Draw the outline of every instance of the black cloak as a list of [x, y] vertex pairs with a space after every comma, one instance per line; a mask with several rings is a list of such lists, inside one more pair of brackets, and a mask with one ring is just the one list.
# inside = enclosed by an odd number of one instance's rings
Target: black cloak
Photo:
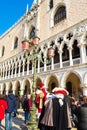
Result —
[[[63, 105], [61, 106], [59, 102], [59, 98], [55, 98], [57, 97], [54, 98], [49, 100], [48, 102], [43, 108], [39, 121], [39, 126], [38, 126], [40, 130], [68, 130], [68, 119], [67, 108], [67, 104], [64, 98], [63, 101]], [[49, 123], [49, 118], [51, 120], [50, 122], [52, 123]], [[45, 119], [44, 117], [45, 115]], [[49, 124], [51, 125], [48, 125]]]

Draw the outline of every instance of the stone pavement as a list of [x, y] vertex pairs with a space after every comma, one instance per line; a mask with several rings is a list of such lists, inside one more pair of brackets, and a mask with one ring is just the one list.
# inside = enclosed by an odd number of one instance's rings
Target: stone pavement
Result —
[[[18, 117], [13, 117], [13, 129], [11, 130], [28, 130], [25, 124], [24, 123], [24, 113], [22, 109], [20, 109], [18, 110], [19, 114], [19, 115], [16, 116]], [[3, 120], [1, 124], [2, 124], [0, 128], [0, 130], [5, 130], [5, 120]], [[74, 130], [78, 130], [75, 128], [71, 129]]]
[[[24, 113], [21, 108], [20, 110], [19, 108], [18, 113], [19, 111], [19, 115], [16, 116], [18, 117], [13, 117], [13, 129], [11, 130], [27, 130], [27, 128], [25, 124], [24, 123]], [[0, 130], [5, 130], [5, 120], [3, 120], [1, 124], [2, 124], [0, 128]]]

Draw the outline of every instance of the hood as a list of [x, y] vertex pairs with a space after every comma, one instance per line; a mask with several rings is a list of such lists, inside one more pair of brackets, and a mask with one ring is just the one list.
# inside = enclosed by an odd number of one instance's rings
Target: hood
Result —
[[15, 98], [14, 93], [13, 95], [12, 93], [8, 95], [8, 99], [9, 98], [13, 100]]

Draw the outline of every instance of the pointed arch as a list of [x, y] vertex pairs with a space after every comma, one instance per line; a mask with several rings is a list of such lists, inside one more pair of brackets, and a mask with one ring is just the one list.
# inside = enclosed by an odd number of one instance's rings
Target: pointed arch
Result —
[[69, 60], [69, 51], [66, 43], [63, 42], [63, 44], [61, 44], [61, 48], [63, 53], [62, 54], [62, 60], [64, 61]]
[[62, 6], [58, 7], [54, 15], [54, 25], [55, 25], [60, 22], [64, 20], [65, 18], [66, 20], [66, 7], [64, 5], [60, 5]]
[[31, 28], [29, 32], [29, 39], [33, 38], [36, 34], [36, 30], [34, 26], [31, 26]]
[[47, 90], [48, 92], [52, 92], [52, 89], [59, 86], [59, 83], [57, 75], [53, 74], [49, 76], [48, 76], [45, 82], [46, 84]]
[[70, 96], [74, 96], [74, 97], [78, 98], [81, 93], [82, 95], [82, 87], [81, 89], [82, 78], [80, 74], [78, 72], [74, 71], [69, 71], [63, 74], [65, 75], [62, 76], [61, 83], [61, 87], [66, 88], [68, 91]]
[[4, 56], [5, 50], [5, 46], [2, 46], [2, 56]]
[[18, 46], [18, 39], [17, 35], [14, 39], [14, 48], [15, 50]]
[[31, 86], [33, 85], [31, 85], [29, 80], [28, 79], [24, 79], [22, 82], [21, 89], [22, 90], [24, 91], [23, 95], [28, 94], [30, 94], [32, 90], [31, 91]]
[[73, 50], [72, 51], [72, 58], [74, 59], [75, 58], [79, 58], [80, 56], [80, 50], [78, 46], [78, 41], [75, 39], [72, 46]]

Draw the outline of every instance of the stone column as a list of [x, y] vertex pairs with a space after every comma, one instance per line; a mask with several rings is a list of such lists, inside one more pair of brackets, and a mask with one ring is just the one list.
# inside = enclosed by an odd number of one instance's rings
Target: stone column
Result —
[[13, 94], [15, 95], [15, 90], [13, 90]]
[[6, 95], [8, 95], [8, 90], [6, 90]]
[[16, 78], [17, 70], [17, 63], [15, 63], [15, 76]]
[[21, 62], [19, 62], [19, 67], [18, 76], [20, 76], [20, 72]]
[[8, 95], [9, 89], [9, 82], [7, 82], [6, 85], [6, 95]]
[[87, 96], [87, 84], [82, 84], [81, 87], [82, 85], [83, 95], [86, 96]]
[[29, 60], [27, 60], [27, 75], [29, 75]]
[[38, 74], [40, 71], [40, 60], [38, 60]]
[[48, 70], [47, 69], [46, 62], [46, 57], [44, 57], [44, 71]]
[[7, 77], [7, 69], [8, 69], [6, 64], [6, 69], [5, 80]]
[[24, 70], [25, 64], [25, 60], [23, 60], [23, 69], [22, 73], [23, 71], [23, 77], [24, 75]]
[[85, 44], [79, 44], [80, 52], [81, 61], [82, 65], [84, 63], [86, 63], [86, 48]]
[[72, 54], [72, 47], [69, 47], [68, 50], [69, 50], [69, 54], [70, 66], [73, 66]]
[[52, 66], [51, 64], [51, 69], [54, 70], [54, 57], [52, 57], [52, 64], [51, 62]]
[[9, 68], [8, 72], [9, 70], [8, 74], [8, 78], [10, 78], [10, 65], [8, 65], [8, 70]]

